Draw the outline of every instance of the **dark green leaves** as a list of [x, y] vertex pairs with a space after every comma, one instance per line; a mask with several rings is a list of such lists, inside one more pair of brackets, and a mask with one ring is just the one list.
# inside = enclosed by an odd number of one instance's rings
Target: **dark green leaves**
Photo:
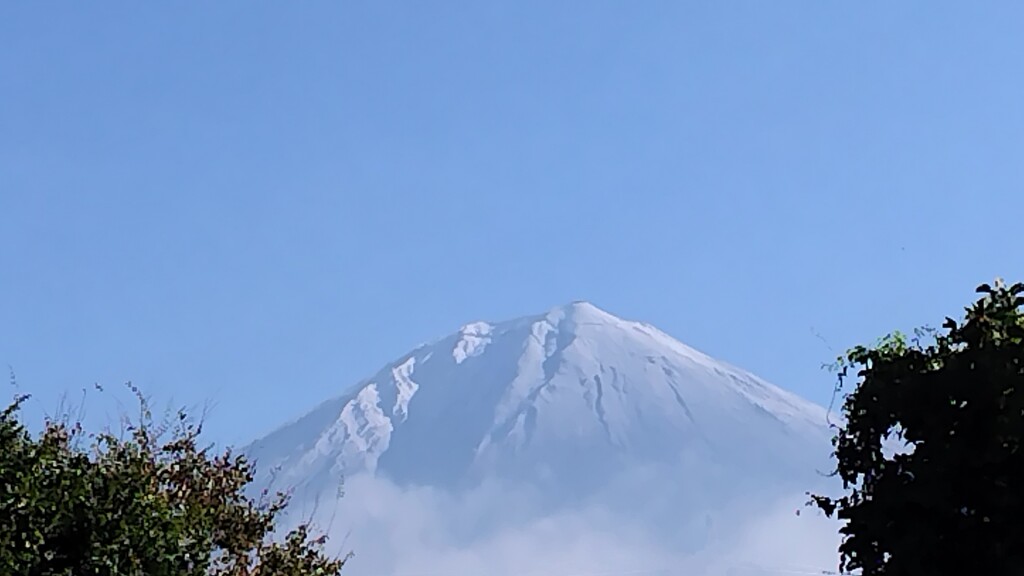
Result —
[[339, 574], [344, 561], [326, 557], [322, 551], [323, 539], [309, 539], [306, 525], [289, 534], [282, 545], [271, 541], [275, 517], [287, 503], [282, 495], [269, 506], [258, 506], [244, 496], [244, 488], [254, 479], [247, 461], [229, 452], [213, 457], [196, 445], [199, 429], [180, 415], [171, 439], [162, 443], [152, 426], [143, 401], [143, 421], [129, 429], [130, 437], [124, 441], [109, 434], [94, 435], [90, 451], [75, 449], [79, 427], [50, 422], [39, 438], [33, 438], [15, 418], [23, 397], [0, 413], [0, 574], [47, 576], [301, 576]]
[[[927, 346], [894, 333], [871, 348], [855, 347], [845, 356], [841, 376], [851, 367], [860, 379], [842, 407], [846, 420], [835, 439], [837, 471], [849, 494], [836, 500], [814, 495], [812, 504], [845, 522], [841, 552], [843, 571], [859, 570], [864, 576], [957, 575], [969, 574], [1024, 575], [1024, 453], [1020, 450], [1024, 429], [1024, 318], [1021, 313], [1023, 282], [1008, 288], [999, 280], [994, 286], [980, 285], [976, 291], [985, 295], [969, 308], [962, 324], [949, 317]], [[897, 432], [911, 447], [910, 454], [884, 456], [881, 443]]]

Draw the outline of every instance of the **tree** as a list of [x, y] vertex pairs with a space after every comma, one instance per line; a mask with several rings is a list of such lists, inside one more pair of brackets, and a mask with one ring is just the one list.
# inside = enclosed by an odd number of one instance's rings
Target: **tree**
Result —
[[[886, 338], [873, 348], [856, 347], [840, 358], [840, 387], [851, 369], [857, 369], [858, 383], [845, 400], [842, 410], [844, 418], [833, 441], [837, 463], [835, 473], [842, 479], [845, 496], [835, 499], [813, 495], [811, 504], [844, 521], [840, 551], [842, 571], [859, 570], [863, 576], [1024, 575], [1024, 314], [1024, 283], [1007, 287], [998, 280], [994, 288], [986, 284], [976, 290], [984, 295], [968, 309], [963, 322], [947, 318], [941, 331], [921, 331], [911, 341], [897, 333]], [[883, 442], [903, 441], [906, 447], [894, 453], [883, 451]], [[931, 342], [921, 343], [926, 334]]]
[[[308, 523], [289, 532], [281, 543], [272, 540], [276, 515], [288, 505], [285, 494], [253, 501], [242, 492], [254, 479], [248, 462], [228, 450], [216, 456], [196, 444], [202, 427], [194, 424], [181, 411], [174, 422], [155, 427], [143, 398], [143, 420], [126, 428], [126, 438], [107, 433], [90, 435], [90, 449], [80, 449], [83, 432], [80, 425], [48, 420], [42, 433], [34, 438], [16, 417], [26, 396], [19, 396], [0, 416], [0, 574], [43, 576], [321, 576], [338, 574], [347, 558], [331, 559], [322, 550], [326, 537], [311, 538]], [[171, 429], [171, 438], [160, 440]]]

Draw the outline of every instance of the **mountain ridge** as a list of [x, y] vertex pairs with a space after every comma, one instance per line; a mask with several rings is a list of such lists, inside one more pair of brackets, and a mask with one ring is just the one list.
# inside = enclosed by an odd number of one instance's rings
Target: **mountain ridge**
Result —
[[382, 474], [402, 485], [423, 485], [457, 489], [493, 476], [545, 486], [564, 486], [556, 492], [572, 492], [626, 466], [678, 464], [689, 459], [708, 471], [741, 467], [797, 468], [807, 465], [803, 453], [826, 437], [825, 409], [737, 367], [715, 359], [675, 339], [650, 324], [617, 317], [584, 299], [542, 312], [501, 322], [475, 321], [403, 355], [345, 393], [332, 398], [246, 447], [244, 452], [257, 461], [258, 471], [273, 469], [281, 482], [319, 490], [355, 473]]

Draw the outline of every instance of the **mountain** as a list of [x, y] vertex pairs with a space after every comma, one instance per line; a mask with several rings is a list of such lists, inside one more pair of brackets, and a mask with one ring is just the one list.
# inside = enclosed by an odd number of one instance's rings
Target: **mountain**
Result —
[[342, 479], [360, 475], [384, 478], [402, 488], [425, 486], [452, 492], [466, 491], [489, 480], [528, 487], [543, 495], [544, 506], [559, 505], [597, 497], [642, 491], [656, 481], [659, 494], [672, 494], [678, 506], [726, 504], [737, 495], [769, 487], [803, 491], [828, 464], [830, 431], [824, 409], [736, 367], [720, 362], [678, 341], [649, 324], [621, 319], [587, 302], [575, 302], [541, 314], [498, 323], [475, 322], [446, 337], [407, 353], [346, 393], [327, 401], [244, 449], [257, 462], [259, 486], [272, 480], [275, 487], [292, 487], [308, 496], [336, 489]]

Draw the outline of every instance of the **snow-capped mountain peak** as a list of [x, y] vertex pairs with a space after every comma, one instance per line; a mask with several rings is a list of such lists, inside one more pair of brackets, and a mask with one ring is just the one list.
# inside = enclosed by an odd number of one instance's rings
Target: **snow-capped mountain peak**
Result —
[[279, 480], [291, 485], [330, 485], [343, 475], [364, 472], [383, 475], [399, 483], [451, 487], [491, 476], [521, 478], [564, 485], [572, 491], [618, 467], [634, 464], [696, 462], [708, 470], [757, 465], [779, 470], [807, 465], [807, 446], [818, 446], [828, 435], [824, 410], [747, 372], [721, 362], [678, 341], [650, 325], [620, 318], [586, 301], [576, 301], [541, 314], [503, 322], [471, 322], [453, 334], [405, 354], [345, 394], [329, 400], [305, 416], [252, 444], [246, 451], [257, 460], [260, 470], [279, 468]]

